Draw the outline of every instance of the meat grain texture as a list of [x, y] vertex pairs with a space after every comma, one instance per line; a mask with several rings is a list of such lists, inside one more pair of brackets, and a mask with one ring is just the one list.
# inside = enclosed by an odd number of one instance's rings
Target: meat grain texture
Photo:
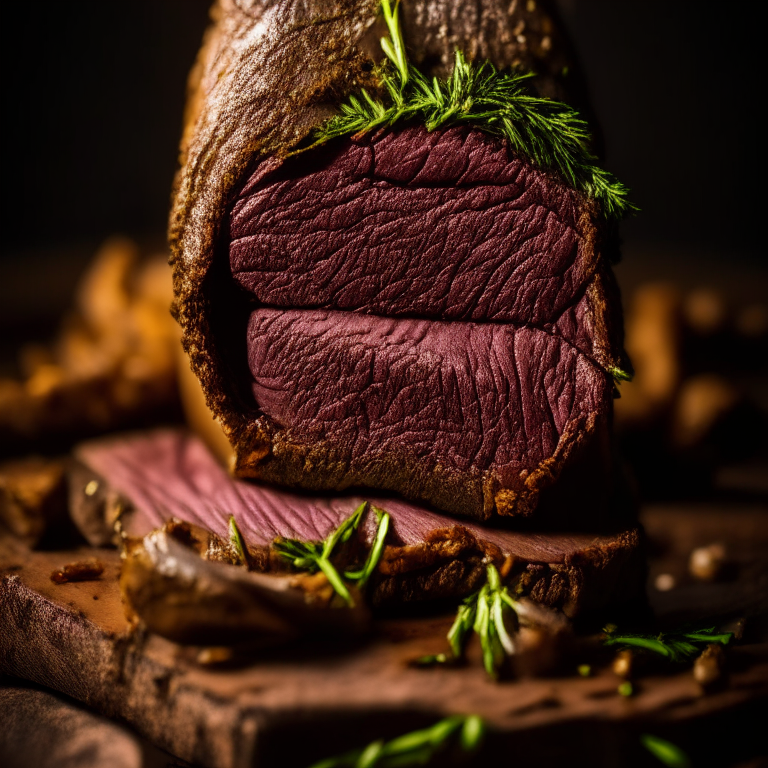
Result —
[[[185, 346], [213, 413], [234, 446], [236, 474], [316, 491], [360, 486], [393, 491], [453, 513], [487, 519], [500, 515], [546, 519], [567, 500], [572, 521], [587, 511], [594, 522], [610, 497], [610, 430], [613, 384], [609, 369], [622, 364], [620, 306], [605, 255], [605, 228], [595, 203], [476, 128], [427, 129], [412, 125], [335, 142], [299, 155], [288, 156], [351, 90], [378, 87], [371, 67], [379, 60], [377, 2], [234, 4], [220, 2], [194, 74], [171, 226], [177, 316], [183, 328]], [[549, 55], [557, 27], [545, 12], [487, 0], [473, 5], [439, 2], [403, 4], [406, 43], [412, 63], [443, 73], [455, 46], [498, 67], [521, 64], [545, 72], [537, 87], [548, 95], [563, 96], [561, 46]], [[523, 44], [510, 31], [522, 23], [533, 31]]]

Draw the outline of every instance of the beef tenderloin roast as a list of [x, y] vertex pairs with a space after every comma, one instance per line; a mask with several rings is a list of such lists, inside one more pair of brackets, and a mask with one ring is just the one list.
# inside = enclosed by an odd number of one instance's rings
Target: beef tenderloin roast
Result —
[[[610, 498], [613, 368], [622, 363], [619, 299], [606, 258], [606, 226], [596, 203], [479, 129], [466, 127], [431, 131], [416, 125], [336, 141], [297, 155], [291, 152], [330, 114], [341, 96], [363, 85], [376, 88], [370, 35], [378, 36], [376, 2], [232, 4], [221, 0], [195, 73], [171, 227], [177, 315], [184, 333], [184, 344], [213, 412], [233, 446], [237, 475], [318, 491], [362, 487], [393, 491], [449, 512], [487, 520], [497, 515], [551, 519], [566, 501], [571, 518], [599, 519]], [[545, 46], [511, 41], [505, 31], [523, 22], [540, 31], [558, 28], [542, 9], [524, 10], [493, 0], [469, 7], [444, 1], [403, 3], [405, 41], [413, 62], [440, 71], [454, 45], [499, 67], [539, 63], [539, 90], [560, 96], [563, 86]]]

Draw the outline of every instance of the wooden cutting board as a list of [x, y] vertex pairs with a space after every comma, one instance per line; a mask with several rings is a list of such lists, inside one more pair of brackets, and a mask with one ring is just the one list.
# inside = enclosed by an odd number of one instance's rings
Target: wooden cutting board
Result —
[[[753, 757], [760, 749], [752, 716], [768, 702], [768, 647], [765, 643], [768, 572], [768, 517], [763, 505], [729, 505], [727, 516], [720, 505], [654, 508], [645, 511], [644, 522], [656, 549], [650, 579], [662, 572], [673, 575], [680, 586], [666, 593], [650, 589], [651, 601], [662, 621], [748, 618], [745, 640], [731, 651], [729, 685], [717, 693], [703, 695], [687, 667], [641, 679], [631, 699], [617, 695], [618, 678], [597, 663], [593, 677], [581, 678], [570, 670], [587, 659], [587, 650], [577, 651], [562, 676], [494, 683], [486, 679], [476, 655], [462, 668], [414, 669], [407, 662], [423, 654], [444, 650], [451, 614], [383, 619], [366, 641], [337, 648], [310, 642], [270, 649], [229, 668], [216, 669], [196, 663], [197, 651], [133, 629], [126, 620], [117, 585], [119, 558], [115, 551], [90, 548], [63, 552], [31, 552], [10, 539], [0, 539], [0, 670], [66, 693], [105, 715], [127, 722], [154, 743], [185, 760], [212, 768], [305, 766], [322, 757], [424, 725], [450, 713], [479, 713], [492, 729], [479, 765], [494, 753], [534, 757], [537, 765], [556, 765], [566, 758], [578, 765], [644, 765], [648, 756], [639, 745], [639, 734], [647, 732], [676, 739], [702, 765], [717, 765], [718, 755]], [[692, 547], [722, 540], [733, 554], [730, 581], [711, 584], [694, 583], [686, 574], [685, 562]], [[106, 567], [97, 581], [54, 584], [50, 572], [75, 559], [97, 556]]]

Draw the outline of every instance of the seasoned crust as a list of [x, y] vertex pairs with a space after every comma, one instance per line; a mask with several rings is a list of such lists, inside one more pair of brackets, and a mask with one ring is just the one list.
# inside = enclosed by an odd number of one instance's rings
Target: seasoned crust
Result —
[[[335, 103], [346, 94], [361, 87], [376, 90], [371, 68], [380, 55], [376, 51], [378, 2], [344, 0], [334, 3], [236, 3], [223, 0], [213, 10], [213, 21], [194, 71], [182, 148], [182, 167], [176, 178], [170, 232], [176, 298], [172, 309], [183, 331], [183, 345], [206, 396], [207, 404], [235, 449], [235, 470], [241, 474], [313, 489], [375, 484], [382, 471], [381, 462], [339, 475], [332, 451], [321, 454], [289, 434], [277, 434], [273, 423], [253, 412], [251, 396], [244, 388], [241, 363], [220, 337], [242, 325], [244, 305], [236, 287], [227, 283], [221, 250], [226, 216], [241, 182], [257, 167], [267, 172], [331, 113]], [[471, 57], [488, 58], [497, 66], [521, 65], [545, 72], [538, 89], [549, 96], [563, 97], [563, 52], [556, 23], [542, 7], [486, 0], [469, 8], [445, 1], [404, 3], [404, 29], [411, 61], [443, 72], [457, 44]], [[539, 490], [555, 481], [562, 467], [590, 441], [603, 445], [607, 419], [573, 426], [581, 431], [574, 440], [525, 479], [524, 488], [512, 494], [489, 478], [457, 478], [440, 466], [427, 471], [407, 466], [407, 461], [388, 468], [384, 485], [454, 512], [486, 518], [495, 512], [525, 515], [535, 508]], [[608, 304], [596, 276], [590, 302], [597, 308]], [[588, 201], [581, 200], [586, 217], [592, 217]], [[595, 472], [599, 478], [607, 475], [605, 464]]]

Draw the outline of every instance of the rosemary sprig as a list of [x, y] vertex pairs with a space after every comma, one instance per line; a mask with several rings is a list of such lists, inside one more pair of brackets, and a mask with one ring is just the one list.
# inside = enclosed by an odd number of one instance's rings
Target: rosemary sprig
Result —
[[380, 44], [385, 54], [395, 66], [400, 77], [401, 90], [408, 81], [409, 71], [409, 66], [404, 46], [404, 42], [399, 22], [399, 6], [400, 0], [395, 0], [394, 10], [391, 6], [389, 0], [381, 0], [381, 9], [391, 38], [380, 37]]
[[359, 588], [363, 588], [374, 571], [381, 557], [387, 533], [389, 529], [390, 519], [389, 514], [379, 508], [373, 507], [373, 510], [377, 518], [377, 531], [366, 561], [361, 569], [357, 571], [345, 571], [344, 576], [347, 580], [356, 582]]
[[364, 587], [377, 565], [382, 553], [385, 539], [389, 526], [389, 514], [379, 509], [374, 508], [378, 523], [377, 530], [372, 547], [362, 568], [357, 571], [344, 571], [343, 579], [331, 559], [338, 546], [347, 542], [358, 529], [368, 505], [365, 501], [322, 542], [306, 542], [295, 539], [277, 538], [272, 544], [276, 551], [291, 562], [295, 568], [313, 573], [319, 570], [323, 572], [334, 589], [350, 607], [355, 604], [344, 580], [356, 583], [360, 588]]
[[230, 515], [228, 522], [229, 535], [230, 543], [235, 551], [241, 564], [249, 568], [250, 564], [247, 549], [242, 535], [235, 519], [234, 515]]
[[733, 633], [724, 633], [716, 634], [714, 627], [691, 632], [683, 632], [661, 633], [654, 635], [631, 634], [621, 635], [614, 634], [615, 630], [611, 627], [605, 629], [606, 635], [603, 640], [604, 644], [610, 646], [617, 645], [624, 648], [637, 648], [655, 653], [668, 659], [673, 662], [683, 662], [697, 655], [702, 651], [702, 647], [712, 643], [728, 644], [733, 637]]
[[515, 642], [507, 630], [506, 621], [513, 617], [516, 623], [521, 605], [511, 597], [507, 588], [502, 585], [499, 573], [494, 564], [488, 564], [487, 569], [487, 582], [477, 593], [466, 598], [460, 606], [455, 620], [448, 634], [449, 643], [454, 657], [461, 659], [472, 631], [480, 637], [484, 667], [490, 677], [497, 680], [500, 667], [507, 655], [513, 655], [516, 651]]
[[363, 748], [339, 756], [326, 759], [312, 765], [311, 768], [375, 768], [407, 768], [425, 765], [436, 758], [453, 744], [457, 745], [465, 754], [475, 752], [482, 743], [485, 727], [481, 718], [474, 715], [448, 717], [428, 728], [411, 732], [395, 738], [389, 741], [377, 740]]
[[486, 132], [506, 139], [514, 151], [529, 158], [538, 167], [558, 173], [572, 186], [598, 201], [606, 217], [619, 218], [637, 209], [628, 201], [628, 189], [600, 166], [590, 147], [591, 136], [587, 124], [574, 109], [563, 103], [531, 95], [525, 89], [526, 82], [535, 74], [520, 72], [500, 72], [488, 62], [477, 65], [468, 62], [461, 51], [456, 51], [453, 73], [448, 79], [428, 78], [408, 63], [398, 14], [399, 0], [391, 7], [389, 0], [382, 0], [381, 5], [389, 36], [381, 38], [381, 46], [389, 63], [379, 68], [378, 74], [388, 96], [387, 101], [373, 97], [364, 89], [340, 105], [340, 112], [315, 131], [313, 147], [340, 136], [365, 134], [383, 126], [391, 126], [400, 121], [417, 120], [423, 122], [429, 131], [453, 125], [470, 124]]

